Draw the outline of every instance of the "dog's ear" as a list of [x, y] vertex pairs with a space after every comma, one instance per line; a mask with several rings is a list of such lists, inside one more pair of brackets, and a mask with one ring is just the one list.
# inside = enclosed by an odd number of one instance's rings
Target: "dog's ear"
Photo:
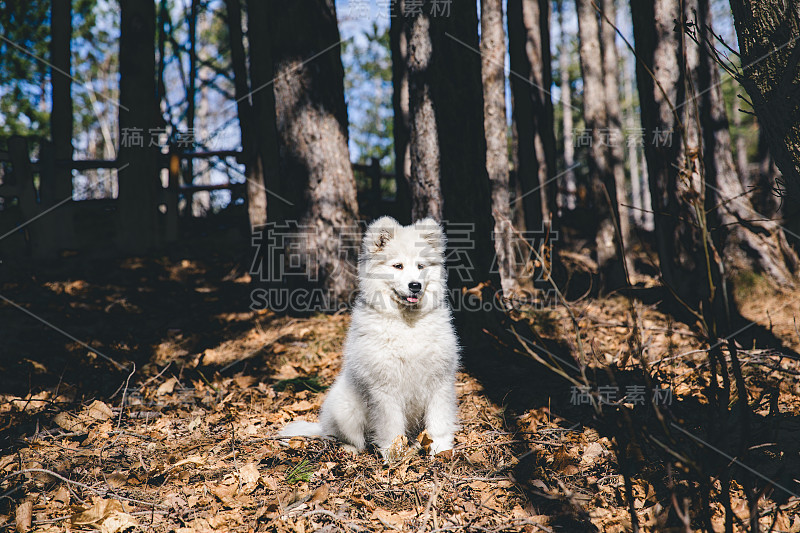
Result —
[[363, 239], [363, 251], [367, 254], [374, 254], [381, 251], [394, 237], [397, 231], [401, 226], [396, 220], [388, 216], [384, 216], [372, 222], [367, 229]]
[[437, 221], [430, 217], [414, 222], [414, 227], [425, 242], [429, 245], [439, 254], [444, 255], [446, 248], [446, 239], [443, 228]]

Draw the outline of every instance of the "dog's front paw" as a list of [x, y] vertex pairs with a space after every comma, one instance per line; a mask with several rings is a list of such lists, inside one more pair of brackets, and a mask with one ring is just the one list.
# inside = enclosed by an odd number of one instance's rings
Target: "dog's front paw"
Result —
[[448, 436], [443, 438], [434, 438], [431, 444], [430, 449], [430, 454], [432, 456], [445, 451], [453, 449], [453, 436]]
[[357, 455], [360, 453], [361, 449], [353, 445], [349, 444], [342, 444], [341, 447], [342, 450], [353, 455]]

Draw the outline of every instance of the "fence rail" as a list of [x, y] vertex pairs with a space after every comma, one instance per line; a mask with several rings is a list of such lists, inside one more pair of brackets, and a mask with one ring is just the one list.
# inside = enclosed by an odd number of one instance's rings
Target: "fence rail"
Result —
[[[11, 163], [11, 173], [6, 173], [0, 186], [0, 199], [17, 198], [23, 221], [20, 227], [29, 225], [27, 238], [37, 255], [51, 255], [55, 247], [71, 239], [69, 235], [56, 236], [58, 224], [51, 219], [48, 224], [38, 218], [45, 213], [58, 209], [60, 216], [70, 216], [69, 198], [55, 198], [45, 193], [51, 189], [56, 169], [68, 168], [74, 170], [121, 169], [120, 160], [76, 160], [54, 159], [50, 141], [42, 141], [39, 160], [31, 160], [27, 139], [15, 135], [8, 140], [8, 151], [0, 150], [0, 163]], [[166, 205], [166, 240], [170, 242], [178, 238], [178, 202], [181, 195], [191, 204], [193, 195], [198, 192], [228, 190], [237, 196], [246, 195], [246, 183], [196, 184], [180, 184], [181, 162], [197, 159], [222, 158], [235, 158], [238, 163], [243, 163], [244, 159], [241, 150], [227, 150], [192, 152], [176, 150], [160, 156], [160, 168], [169, 170], [168, 186], [160, 190], [159, 203]], [[372, 158], [369, 164], [351, 163], [354, 171], [363, 173], [368, 177], [369, 185], [366, 198], [370, 206], [377, 210], [383, 201], [381, 182], [384, 178], [393, 179], [395, 174], [381, 170], [378, 159]], [[36, 172], [40, 177], [38, 191], [34, 180]], [[116, 199], [108, 199], [108, 204], [115, 205]]]

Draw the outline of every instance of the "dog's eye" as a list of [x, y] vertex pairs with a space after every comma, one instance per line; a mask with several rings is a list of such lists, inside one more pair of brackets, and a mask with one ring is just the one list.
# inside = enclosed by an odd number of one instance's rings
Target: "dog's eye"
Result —
[[392, 266], [396, 269], [401, 270], [403, 269], [403, 264], [401, 264], [397, 263], [399, 264], [395, 264]]
[[418, 264], [418, 269], [421, 270], [425, 268], [425, 265], [423, 264]]

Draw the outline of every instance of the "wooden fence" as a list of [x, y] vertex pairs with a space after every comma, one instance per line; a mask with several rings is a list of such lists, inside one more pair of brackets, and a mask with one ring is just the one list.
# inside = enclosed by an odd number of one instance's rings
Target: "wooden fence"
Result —
[[[39, 161], [31, 161], [27, 138], [15, 136], [8, 139], [8, 151], [0, 151], [0, 163], [10, 163], [11, 171], [4, 174], [0, 186], [0, 198], [5, 203], [0, 213], [0, 223], [5, 218], [12, 199], [17, 198], [18, 224], [12, 221], [0, 225], [0, 235], [13, 233], [14, 229], [3, 229], [11, 226], [25, 231], [25, 238], [34, 256], [50, 256], [62, 248], [70, 248], [76, 237], [72, 234], [72, 198], [58, 198], [53, 177], [57, 168], [68, 168], [76, 170], [119, 169], [120, 163], [116, 160], [58, 160], [53, 157], [52, 142], [41, 141]], [[198, 152], [175, 151], [161, 155], [160, 168], [169, 170], [168, 186], [161, 189], [157, 204], [166, 206], [164, 229], [165, 242], [175, 242], [179, 237], [179, 197], [186, 197], [187, 205], [191, 205], [194, 194], [204, 191], [231, 190], [232, 200], [246, 195], [246, 183], [228, 183], [204, 185], [180, 184], [181, 162], [194, 159], [235, 158], [238, 163], [242, 163], [242, 152], [237, 150]], [[370, 164], [352, 163], [354, 171], [363, 173], [368, 177], [369, 189], [358, 194], [369, 207], [369, 211], [379, 212], [383, 204], [381, 180], [385, 178], [394, 179], [394, 174], [382, 171], [378, 160], [373, 158]], [[115, 207], [116, 199], [103, 200], [103, 205]], [[35, 178], [39, 174], [39, 183], [37, 188]]]

